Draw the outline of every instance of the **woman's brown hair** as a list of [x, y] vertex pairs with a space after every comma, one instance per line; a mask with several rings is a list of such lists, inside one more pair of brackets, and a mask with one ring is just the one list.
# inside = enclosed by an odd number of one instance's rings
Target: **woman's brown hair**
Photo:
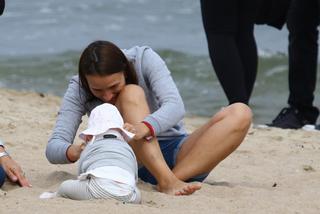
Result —
[[126, 57], [119, 47], [112, 43], [108, 41], [95, 41], [87, 46], [81, 55], [79, 63], [79, 68], [78, 72], [81, 85], [85, 90], [90, 101], [95, 96], [91, 93], [86, 77], [88, 75], [95, 75], [104, 76], [109, 75], [120, 72], [124, 72], [126, 84], [138, 84], [136, 72], [132, 64]]

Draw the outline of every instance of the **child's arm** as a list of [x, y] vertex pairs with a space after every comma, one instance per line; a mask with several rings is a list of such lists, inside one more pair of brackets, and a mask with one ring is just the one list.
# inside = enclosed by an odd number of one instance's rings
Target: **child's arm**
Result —
[[130, 132], [136, 134], [136, 130], [134, 126], [132, 124], [128, 123], [124, 123], [124, 126], [123, 127], [125, 130]]
[[144, 138], [148, 140], [149, 140], [153, 137], [154, 133], [151, 133], [151, 132], [150, 128], [144, 123], [143, 122], [133, 125], [129, 123], [125, 123], [123, 127], [125, 130], [130, 132], [134, 134], [135, 134], [133, 138], [133, 139], [138, 140], [142, 140], [140, 139]]

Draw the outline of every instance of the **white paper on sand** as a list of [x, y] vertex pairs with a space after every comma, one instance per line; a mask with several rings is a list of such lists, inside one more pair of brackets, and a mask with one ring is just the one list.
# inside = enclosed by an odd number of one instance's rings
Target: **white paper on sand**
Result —
[[57, 192], [44, 192], [38, 197], [41, 199], [46, 199], [55, 198], [57, 196]]

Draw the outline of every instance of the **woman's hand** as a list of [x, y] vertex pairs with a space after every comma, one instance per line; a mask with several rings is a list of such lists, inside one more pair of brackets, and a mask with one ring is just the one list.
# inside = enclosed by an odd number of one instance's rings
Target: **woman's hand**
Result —
[[86, 145], [86, 143], [81, 143], [83, 144], [78, 145], [80, 144], [73, 144], [69, 146], [66, 153], [67, 153], [67, 159], [71, 162], [76, 162], [80, 157], [81, 153], [84, 149]]
[[123, 127], [126, 130], [130, 132], [135, 134], [136, 135], [132, 138], [135, 140], [140, 140], [149, 136], [150, 136], [150, 131], [148, 127], [144, 124], [142, 123], [138, 123], [133, 125], [128, 123], [125, 123]]
[[25, 176], [25, 174], [22, 170], [20, 166], [9, 156], [5, 156], [0, 158], [0, 163], [2, 166], [5, 172], [11, 181], [16, 183], [16, 182], [20, 184], [23, 187], [30, 187], [32, 186], [29, 182]]

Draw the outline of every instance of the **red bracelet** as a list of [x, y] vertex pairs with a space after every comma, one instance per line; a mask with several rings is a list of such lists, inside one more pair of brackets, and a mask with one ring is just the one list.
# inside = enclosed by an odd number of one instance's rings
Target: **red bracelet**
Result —
[[146, 125], [150, 132], [150, 136], [153, 137], [155, 137], [155, 133], [154, 129], [151, 124], [145, 121], [142, 121], [142, 123]]

